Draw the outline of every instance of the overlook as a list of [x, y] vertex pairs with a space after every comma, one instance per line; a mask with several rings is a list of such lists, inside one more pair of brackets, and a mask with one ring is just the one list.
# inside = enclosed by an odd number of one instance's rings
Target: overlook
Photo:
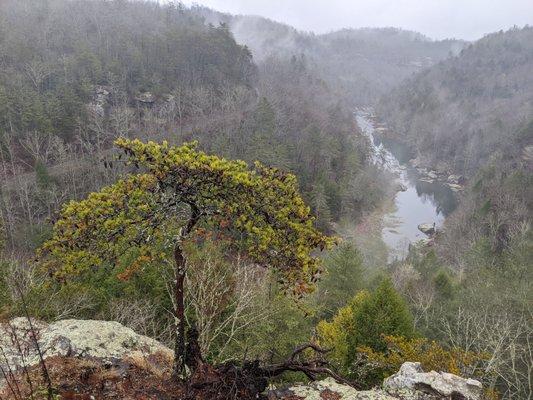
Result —
[[267, 400], [395, 400], [525, 400], [531, 398], [533, 253], [531, 225], [533, 194], [533, 53], [532, 5], [521, 0], [481, 7], [470, 1], [423, 2], [419, 0], [362, 2], [340, 0], [312, 5], [292, 0], [278, 6], [262, 0], [185, 2], [144, 0], [4, 0], [0, 2], [0, 400], [100, 399]]

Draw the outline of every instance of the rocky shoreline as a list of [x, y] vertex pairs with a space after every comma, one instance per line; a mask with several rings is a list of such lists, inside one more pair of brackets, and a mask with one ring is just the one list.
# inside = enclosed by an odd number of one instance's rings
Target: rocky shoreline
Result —
[[[464, 176], [455, 173], [444, 166], [435, 166], [427, 160], [421, 155], [408, 161], [410, 165], [417, 170], [421, 177], [420, 180], [429, 183], [439, 182], [447, 186], [455, 192], [459, 192], [465, 189], [466, 180]], [[397, 136], [392, 134], [392, 130], [386, 123], [379, 121], [377, 116], [372, 108], [366, 107], [360, 109], [368, 119], [371, 120], [374, 127], [375, 133], [383, 137], [398, 140]]]
[[420, 181], [430, 183], [439, 182], [447, 186], [455, 192], [459, 192], [463, 190], [465, 186], [466, 180], [464, 176], [451, 173], [448, 171], [441, 171], [427, 167], [427, 164], [422, 161], [420, 157], [419, 157], [409, 160], [409, 164], [416, 169], [421, 176]]

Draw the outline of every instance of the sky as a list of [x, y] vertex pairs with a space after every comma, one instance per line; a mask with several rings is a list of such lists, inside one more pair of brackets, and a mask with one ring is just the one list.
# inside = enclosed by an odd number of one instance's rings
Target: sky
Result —
[[527, 24], [533, 25], [533, 0], [182, 0], [186, 5], [201, 4], [217, 10], [237, 14], [251, 14], [264, 16], [293, 26], [301, 30], [322, 33], [343, 28], [372, 27], [392, 26], [417, 31], [435, 39], [454, 38], [469, 40], [475, 40], [489, 33], [517, 25], [521, 27]]

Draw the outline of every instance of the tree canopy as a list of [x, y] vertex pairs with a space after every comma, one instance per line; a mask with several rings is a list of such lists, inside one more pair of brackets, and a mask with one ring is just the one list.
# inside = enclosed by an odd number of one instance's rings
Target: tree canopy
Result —
[[274, 267], [280, 272], [285, 284], [293, 286], [298, 293], [309, 292], [320, 271], [319, 260], [311, 254], [312, 249], [329, 247], [334, 241], [315, 229], [310, 211], [300, 196], [295, 176], [273, 168], [267, 168], [258, 163], [252, 168], [242, 161], [231, 161], [196, 150], [193, 143], [179, 147], [136, 140], [119, 139], [116, 143], [128, 156], [130, 162], [145, 169], [147, 173], [131, 175], [81, 201], [72, 201], [65, 205], [55, 226], [53, 236], [42, 248], [46, 255], [45, 268], [57, 278], [83, 273], [101, 265], [105, 261], [117, 261], [133, 244], [138, 250], [139, 256], [129, 263], [135, 269], [143, 259], [161, 257], [154, 251], [153, 242], [171, 240], [178, 226], [186, 221], [187, 206], [193, 218], [198, 220], [208, 216], [210, 226], [231, 235], [236, 246], [244, 250], [258, 263]]

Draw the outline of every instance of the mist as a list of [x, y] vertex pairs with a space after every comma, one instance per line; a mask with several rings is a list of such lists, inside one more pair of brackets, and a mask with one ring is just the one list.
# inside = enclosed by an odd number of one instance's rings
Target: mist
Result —
[[108, 399], [211, 400], [375, 399], [380, 400], [510, 400], [533, 399], [533, 313], [533, 0], [45, 0], [0, 0], [0, 400]]
[[488, 33], [509, 28], [515, 25], [521, 26], [533, 23], [533, 2], [529, 0], [512, 0], [508, 1], [494, 0], [449, 0], [435, 1], [413, 0], [377, 0], [371, 1], [353, 0], [318, 0], [310, 2], [306, 0], [201, 0], [199, 1], [184, 1], [185, 5], [198, 4], [234, 14], [250, 14], [264, 16], [293, 26], [301, 30], [323, 33], [344, 28], [373, 27], [396, 27], [420, 32], [434, 39], [455, 38], [467, 40], [476, 40]]

